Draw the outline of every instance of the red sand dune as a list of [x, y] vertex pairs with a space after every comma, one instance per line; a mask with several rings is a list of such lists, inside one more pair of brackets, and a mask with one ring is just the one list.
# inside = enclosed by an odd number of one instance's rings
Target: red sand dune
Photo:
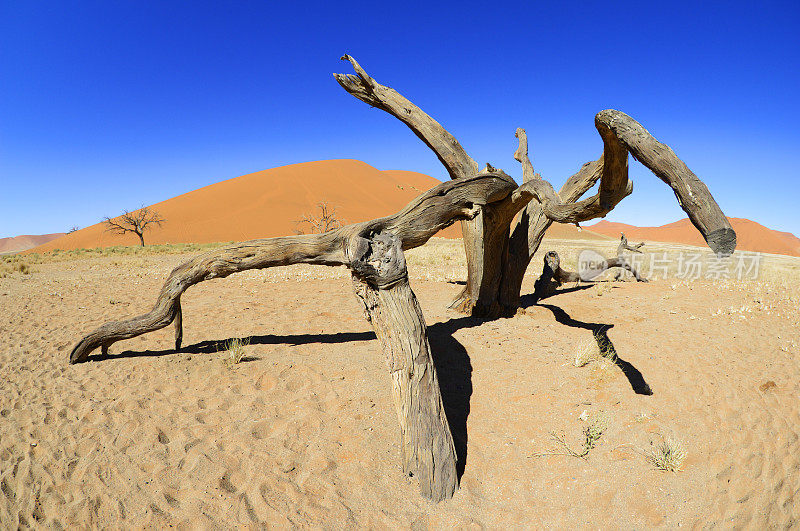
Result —
[[[237, 241], [295, 234], [297, 222], [304, 214], [318, 215], [317, 203], [324, 202], [336, 209], [336, 215], [344, 223], [352, 223], [389, 215], [397, 211], [416, 196], [440, 182], [424, 174], [405, 171], [381, 171], [363, 162], [352, 160], [326, 160], [279, 167], [225, 180], [152, 205], [167, 221], [160, 227], [155, 226], [144, 234], [147, 244], [194, 242], [199, 243]], [[106, 231], [102, 223], [98, 223], [38, 247], [35, 251], [42, 252], [57, 249], [89, 248], [139, 244], [134, 234], [117, 235]], [[456, 237], [460, 231], [451, 227], [445, 231]]]
[[7, 254], [19, 252], [30, 249], [48, 242], [64, 235], [66, 233], [53, 233], [42, 235], [23, 235], [11, 237], [0, 238], [0, 254]]
[[[623, 231], [630, 240], [644, 240], [679, 243], [690, 245], [702, 246], [706, 245], [701, 235], [691, 223], [687, 217], [676, 222], [657, 227], [638, 227], [631, 225], [603, 220], [594, 225], [587, 227], [592, 231], [611, 236], [618, 236]], [[750, 220], [741, 218], [728, 218], [737, 235], [737, 250], [753, 251], [793, 256], [800, 256], [800, 239], [788, 232], [781, 232], [770, 229]]]
[[[432, 177], [416, 172], [397, 170], [381, 171], [358, 160], [326, 160], [279, 167], [234, 178], [204, 187], [153, 205], [153, 209], [166, 219], [164, 225], [145, 232], [145, 240], [148, 244], [189, 242], [198, 243], [236, 241], [295, 234], [296, 222], [305, 214], [318, 215], [317, 204], [323, 201], [336, 208], [337, 217], [344, 223], [352, 223], [381, 217], [397, 212], [416, 196], [441, 182]], [[106, 231], [104, 226], [99, 223], [39, 246], [35, 251], [44, 252], [56, 249], [89, 248], [139, 244], [134, 234], [118, 235]], [[555, 224], [548, 232], [548, 238], [606, 238], [586, 231], [578, 232], [574, 226]], [[457, 224], [440, 232], [438, 236], [457, 238], [462, 235]]]

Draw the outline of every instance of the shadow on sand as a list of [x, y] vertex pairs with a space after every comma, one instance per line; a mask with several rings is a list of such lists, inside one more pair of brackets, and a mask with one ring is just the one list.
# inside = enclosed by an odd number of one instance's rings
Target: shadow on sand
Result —
[[[452, 336], [457, 330], [481, 325], [485, 320], [471, 317], [462, 317], [428, 326], [428, 337], [439, 381], [443, 403], [457, 453], [457, 471], [459, 479], [465, 470], [467, 457], [467, 420], [470, 410], [470, 400], [472, 393], [472, 367], [466, 348]], [[356, 341], [367, 341], [377, 339], [373, 331], [326, 334], [256, 335], [245, 337], [203, 341], [190, 345], [183, 346], [179, 351], [173, 349], [134, 351], [130, 350], [115, 354], [89, 356], [88, 361], [102, 361], [111, 359], [164, 356], [178, 353], [201, 354], [212, 354], [227, 351], [227, 343], [234, 339], [238, 339], [250, 345], [300, 345], [316, 343], [338, 344]], [[246, 357], [243, 362], [254, 361], [260, 358]]]
[[621, 370], [628, 380], [634, 392], [641, 395], [652, 395], [653, 391], [647, 383], [640, 371], [630, 363], [619, 356], [613, 344], [607, 334], [608, 329], [613, 328], [613, 324], [583, 322], [572, 318], [560, 307], [549, 304], [545, 304], [539, 303], [538, 306], [546, 308], [552, 312], [557, 322], [571, 327], [584, 329], [592, 331], [594, 338], [597, 343], [600, 352], [604, 353], [604, 356], [612, 360], [617, 367]]

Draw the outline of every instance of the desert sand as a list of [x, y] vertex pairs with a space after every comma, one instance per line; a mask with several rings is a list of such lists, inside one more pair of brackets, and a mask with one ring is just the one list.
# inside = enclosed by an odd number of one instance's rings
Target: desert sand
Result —
[[[193, 286], [183, 297], [184, 348], [174, 353], [170, 328], [116, 344], [109, 357], [74, 366], [67, 365], [68, 351], [81, 336], [106, 321], [148, 311], [168, 272], [189, 254], [46, 257], [27, 274], [15, 273], [0, 279], [0, 371], [0, 519], [3, 528], [27, 527], [325, 527], [480, 528], [537, 527], [793, 527], [800, 523], [800, 330], [796, 309], [800, 301], [797, 259], [769, 257], [757, 281], [654, 279], [650, 283], [604, 282], [565, 289], [535, 306], [526, 301], [516, 317], [487, 322], [445, 309], [466, 276], [460, 242], [437, 239], [408, 253], [411, 283], [422, 305], [449, 417], [465, 471], [454, 499], [434, 505], [421, 498], [414, 478], [404, 477], [400, 470], [397, 422], [382, 352], [352, 293], [346, 268], [296, 266], [243, 273]], [[585, 460], [560, 454], [552, 432], [579, 449], [585, 415], [607, 414], [609, 427]], [[605, 330], [620, 360], [615, 366], [599, 359], [580, 369], [573, 364], [578, 348], [593, 339], [595, 330]], [[689, 454], [678, 473], [658, 470], [646, 457], [665, 439], [678, 439]], [[617, 242], [545, 240], [540, 253], [556, 248], [568, 264], [586, 246], [612, 254]], [[246, 358], [227, 366], [224, 342], [231, 338], [246, 338]], [[522, 292], [529, 293], [542, 264], [535, 256]]]
[[[697, 246], [705, 245], [702, 236], [694, 227], [687, 217], [676, 222], [657, 227], [642, 227], [604, 220], [592, 225], [587, 225], [588, 230], [609, 236], [617, 236], [622, 232], [629, 238], [633, 240], [643, 240], [657, 242], [671, 242]], [[800, 238], [791, 233], [772, 230], [752, 220], [741, 218], [728, 218], [737, 235], [737, 250], [794, 256], [800, 256]]]

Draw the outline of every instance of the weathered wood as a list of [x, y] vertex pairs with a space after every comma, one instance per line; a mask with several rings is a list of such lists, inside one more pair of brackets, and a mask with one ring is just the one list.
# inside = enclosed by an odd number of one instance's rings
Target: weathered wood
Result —
[[668, 146], [658, 141], [638, 122], [626, 114], [616, 110], [609, 109], [598, 113], [596, 120], [604, 124], [613, 135], [619, 139], [636, 159], [648, 168], [660, 179], [672, 188], [681, 207], [715, 253], [725, 256], [732, 254], [736, 246], [736, 235], [728, 220], [706, 186]]
[[[557, 195], [549, 183], [536, 174], [529, 158], [527, 136], [524, 129], [517, 129], [518, 147], [514, 157], [522, 164], [523, 184], [512, 200], [487, 206], [470, 221], [462, 223], [468, 275], [465, 288], [450, 306], [466, 312], [490, 317], [513, 313], [518, 304], [522, 281], [530, 260], [538, 249], [545, 232], [553, 221], [575, 224], [604, 216], [633, 191], [628, 176], [627, 156], [629, 152], [673, 188], [679, 203], [714, 251], [723, 255], [730, 254], [735, 248], [735, 233], [706, 187], [667, 146], [658, 141], [630, 116], [615, 110], [603, 110], [595, 116], [595, 125], [604, 143], [603, 155], [597, 160], [586, 164], [567, 180]], [[337, 80], [345, 90], [359, 99], [398, 118], [432, 149], [454, 180], [477, 172], [477, 165], [455, 138], [436, 121], [392, 88], [379, 84], [350, 56], [343, 56], [353, 65], [356, 75], [334, 74]], [[600, 187], [593, 197], [579, 200], [599, 179]], [[513, 228], [507, 211], [517, 212], [525, 207]]]
[[[600, 159], [585, 164], [581, 170], [568, 179], [557, 195], [560, 205], [545, 182], [524, 184], [515, 196], [528, 195], [534, 200], [525, 207], [512, 231], [508, 246], [508, 259], [499, 294], [499, 305], [508, 313], [512, 313], [519, 299], [523, 277], [531, 259], [538, 249], [546, 231], [553, 221], [576, 223], [603, 216], [633, 190], [627, 178], [627, 161], [623, 167], [620, 148], [624, 149], [645, 165], [673, 189], [680, 205], [703, 236], [711, 249], [723, 255], [732, 254], [736, 244], [736, 235], [708, 189], [668, 147], [657, 140], [634, 119], [620, 111], [606, 110], [596, 114], [595, 124], [604, 142], [604, 152]], [[622, 267], [631, 271], [639, 281], [645, 281], [640, 274], [619, 256], [608, 260], [608, 267]], [[527, 138], [523, 131], [524, 144], [521, 140], [515, 156], [523, 165], [524, 174], [527, 159]], [[594, 197], [580, 201], [576, 201], [600, 179], [600, 189]], [[613, 165], [608, 164], [608, 160], [614, 160]], [[624, 194], [620, 187], [625, 184]]]
[[533, 179], [539, 179], [542, 177], [535, 173], [532, 163], [529, 157], [526, 131], [521, 128], [517, 128], [515, 134], [518, 139], [518, 148], [514, 155], [515, 160], [521, 163], [523, 175], [523, 184]]
[[183, 332], [182, 321], [182, 309], [180, 300], [179, 296], [176, 301], [176, 312], [174, 321], [175, 335], [175, 350], [179, 351], [182, 343]]
[[549, 251], [544, 255], [543, 262], [543, 269], [539, 278], [535, 281], [533, 299], [534, 303], [544, 298], [551, 296], [559, 286], [566, 282], [577, 282], [581, 278], [576, 274], [562, 270], [560, 266], [560, 256], [554, 251]]
[[[556, 251], [549, 251], [544, 256], [544, 263], [542, 272], [535, 282], [533, 298], [534, 303], [553, 294], [557, 288], [566, 283], [584, 281], [592, 279], [583, 277], [578, 273], [565, 270], [560, 267], [560, 258]], [[605, 259], [602, 266], [593, 271], [592, 278], [595, 278], [611, 268], [619, 268], [629, 271], [638, 282], [649, 282], [640, 273], [622, 254], [621, 248], [637, 251], [644, 243], [628, 248], [626, 239], [624, 239], [624, 248], [622, 242], [618, 250], [618, 256], [613, 258]]]
[[344, 54], [341, 59], [350, 62], [356, 74], [334, 74], [335, 79], [347, 92], [369, 105], [387, 112], [404, 123], [434, 152], [450, 175], [451, 179], [457, 179], [477, 174], [479, 165], [470, 157], [454, 136], [442, 127], [439, 123], [394, 89], [380, 84], [369, 75], [353, 57]]
[[[633, 190], [628, 175], [628, 151], [674, 189], [681, 206], [715, 252], [729, 254], [735, 247], [735, 234], [706, 187], [667, 146], [659, 142], [631, 117], [616, 110], [605, 110], [595, 115], [595, 125], [604, 143], [603, 155], [596, 161], [585, 164], [579, 172], [569, 178], [557, 195], [551, 184], [535, 173], [528, 155], [527, 135], [523, 128], [517, 129], [518, 147], [514, 157], [522, 164], [523, 184], [508, 201], [485, 206], [471, 221], [461, 223], [468, 268], [465, 287], [450, 307], [469, 313], [490, 317], [513, 313], [518, 304], [523, 276], [551, 222], [576, 223], [603, 217]], [[343, 56], [353, 65], [356, 75], [334, 74], [337, 80], [345, 90], [359, 99], [398, 118], [432, 149], [454, 180], [476, 172], [477, 165], [455, 138], [436, 121], [392, 88], [379, 84], [350, 56]], [[579, 200], [599, 180], [600, 184], [596, 195]], [[511, 228], [513, 214], [524, 208], [518, 222]]]
[[422, 495], [436, 502], [452, 497], [458, 485], [455, 448], [445, 413], [435, 369], [427, 337], [427, 330], [421, 309], [408, 282], [405, 261], [400, 240], [388, 231], [371, 236], [369, 240], [362, 238], [351, 240], [350, 256], [356, 294], [364, 304], [367, 318], [371, 323], [386, 355], [386, 363], [391, 375], [393, 396], [401, 431], [401, 453], [404, 473], [417, 476]]
[[[349, 61], [356, 74], [334, 74], [335, 79], [350, 94], [373, 107], [383, 110], [402, 122], [431, 149], [443, 165], [452, 179], [460, 179], [477, 174], [480, 168], [453, 135], [434, 119], [394, 89], [383, 85], [374, 80], [352, 56], [345, 55], [340, 59]], [[467, 259], [467, 279], [464, 291], [451, 306], [463, 306], [472, 310], [475, 301], [480, 300], [480, 290], [489, 291], [495, 283], [501, 267], [502, 258], [497, 250], [508, 237], [499, 234], [493, 224], [493, 214], [479, 209], [474, 218], [461, 223], [464, 248]]]
[[622, 256], [624, 251], [628, 250], [632, 252], [640, 253], [643, 251], [639, 250], [645, 245], [644, 241], [634, 245], [630, 245], [624, 233], [621, 233], [620, 243], [617, 249], [617, 255], [618, 257]]
[[400, 238], [404, 249], [414, 248], [423, 244], [438, 231], [457, 221], [474, 217], [484, 205], [503, 200], [515, 189], [516, 185], [509, 177], [496, 174], [482, 174], [443, 183], [422, 194], [409, 203], [403, 210], [392, 216], [346, 226], [326, 233], [272, 238], [245, 242], [203, 254], [180, 265], [172, 271], [161, 290], [154, 307], [150, 312], [127, 320], [107, 323], [77, 342], [70, 355], [70, 363], [84, 362], [91, 352], [103, 345], [106, 350], [115, 342], [157, 330], [171, 324], [179, 312], [179, 298], [186, 289], [205, 280], [225, 277], [236, 272], [300, 263], [323, 265], [350, 265], [343, 249], [350, 238], [387, 230]]

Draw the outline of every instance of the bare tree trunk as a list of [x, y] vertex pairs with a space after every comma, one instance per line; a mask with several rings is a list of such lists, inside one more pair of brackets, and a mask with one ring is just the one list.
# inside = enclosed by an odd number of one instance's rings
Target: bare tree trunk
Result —
[[400, 240], [390, 233], [384, 232], [373, 236], [369, 241], [361, 239], [351, 258], [355, 292], [363, 303], [367, 319], [371, 322], [384, 351], [392, 382], [392, 391], [401, 430], [401, 453], [404, 474], [417, 475], [422, 495], [437, 502], [452, 497], [457, 487], [456, 458], [455, 447], [445, 414], [436, 373], [427, 337], [427, 330], [421, 309], [408, 282], [406, 267]]
[[138, 237], [140, 241], [140, 246], [142, 247], [146, 246], [145, 245], [143, 234], [142, 232], [136, 232], [136, 234]]

